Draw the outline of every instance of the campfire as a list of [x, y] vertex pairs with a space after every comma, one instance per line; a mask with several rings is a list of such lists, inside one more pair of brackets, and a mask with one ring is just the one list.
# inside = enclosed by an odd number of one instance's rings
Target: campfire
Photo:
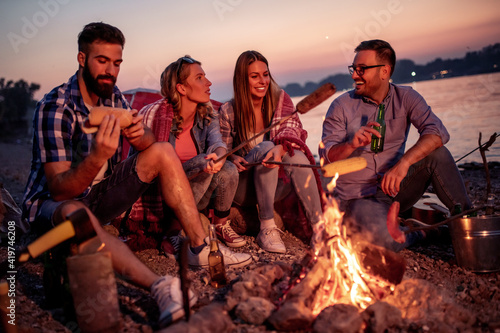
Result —
[[[278, 310], [272, 315], [270, 319], [275, 327], [281, 327], [280, 321], [289, 322], [291, 317], [293, 322], [302, 317], [301, 322], [312, 322], [325, 308], [338, 304], [345, 304], [353, 306], [361, 311], [390, 293], [394, 291], [395, 285], [400, 282], [404, 271], [404, 260], [399, 262], [400, 272], [396, 274], [399, 278], [386, 280], [382, 277], [390, 276], [383, 270], [390, 267], [395, 260], [386, 254], [387, 250], [366, 244], [353, 244], [343, 223], [343, 213], [340, 211], [336, 199], [325, 197], [326, 207], [323, 220], [316, 224], [313, 229], [312, 253], [307, 254], [301, 262], [296, 264], [289, 283], [278, 305]], [[328, 186], [332, 190], [339, 175], [336, 175]]]
[[337, 202], [333, 199], [326, 199], [328, 204], [324, 214], [324, 220], [314, 227], [314, 261], [324, 261], [322, 272], [317, 272], [322, 275], [324, 280], [317, 292], [313, 304], [313, 314], [317, 315], [325, 308], [332, 305], [341, 303], [346, 304], [351, 304], [362, 310], [366, 309], [370, 304], [380, 299], [386, 294], [394, 290], [394, 284], [369, 273], [369, 268], [362, 267], [362, 254], [356, 251], [360, 250], [351, 243], [351, 239], [347, 236], [345, 227], [342, 223], [343, 214], [339, 211]]

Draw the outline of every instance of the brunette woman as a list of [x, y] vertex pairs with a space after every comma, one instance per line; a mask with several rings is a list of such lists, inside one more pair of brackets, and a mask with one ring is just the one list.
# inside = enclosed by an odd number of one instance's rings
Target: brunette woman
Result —
[[[267, 161], [281, 161], [289, 163], [314, 164], [314, 158], [305, 143], [307, 132], [303, 129], [299, 117], [295, 115], [266, 134], [252, 141], [237, 153], [228, 157], [240, 171], [240, 181], [234, 202], [240, 205], [247, 206], [257, 203], [260, 223], [260, 231], [257, 237], [257, 242], [262, 249], [271, 252], [285, 253], [286, 249], [274, 219], [274, 203], [286, 197], [291, 191], [295, 191], [304, 209], [309, 223], [314, 224], [322, 219], [321, 188], [318, 181], [319, 175], [309, 168], [284, 167], [281, 173], [277, 165], [265, 163]], [[233, 79], [234, 96], [232, 100], [222, 105], [220, 111], [220, 122], [223, 139], [229, 149], [246, 141], [272, 124], [291, 114], [294, 110], [294, 106], [288, 94], [281, 90], [271, 75], [267, 59], [257, 51], [246, 51], [240, 55], [236, 63]], [[262, 162], [261, 165], [246, 169], [245, 163]]]

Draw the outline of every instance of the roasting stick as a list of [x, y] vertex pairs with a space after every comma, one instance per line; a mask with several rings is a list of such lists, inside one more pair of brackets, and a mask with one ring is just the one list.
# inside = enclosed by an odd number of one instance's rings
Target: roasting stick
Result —
[[325, 177], [332, 177], [336, 174], [341, 175], [362, 170], [367, 166], [367, 161], [362, 157], [355, 157], [333, 162], [323, 166], [312, 164], [300, 164], [281, 162], [274, 161], [258, 162], [243, 164], [244, 167], [250, 167], [262, 164], [272, 164], [293, 167], [308, 168], [312, 168], [321, 169]]
[[[270, 126], [264, 129], [252, 137], [241, 143], [214, 161], [214, 163], [217, 163], [231, 155], [239, 150], [258, 137], [268, 132], [273, 128], [281, 124], [286, 121], [297, 113], [304, 114], [317, 106], [323, 102], [334, 94], [336, 90], [335, 86], [331, 83], [325, 83], [311, 94], [307, 96], [298, 103], [295, 110], [289, 115], [283, 118], [279, 121], [270, 125]], [[200, 171], [196, 173], [189, 177], [189, 181], [193, 179], [204, 171]]]
[[274, 161], [268, 161], [264, 162], [260, 161], [262, 162], [254, 162], [250, 163], [242, 164], [242, 166], [247, 167], [246, 168], [264, 164], [269, 164], [285, 166], [293, 167], [306, 168], [310, 168], [321, 169], [321, 165], [311, 164], [306, 164], [290, 163]]

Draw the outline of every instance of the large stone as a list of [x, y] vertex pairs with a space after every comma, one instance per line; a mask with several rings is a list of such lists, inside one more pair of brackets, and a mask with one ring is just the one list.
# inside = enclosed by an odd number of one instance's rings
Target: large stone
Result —
[[235, 315], [242, 320], [250, 324], [257, 325], [263, 324], [275, 309], [275, 305], [267, 299], [259, 297], [249, 297], [247, 300], [237, 305], [235, 311]]
[[213, 332], [222, 333], [228, 333], [234, 330], [235, 326], [229, 314], [223, 309], [223, 305], [219, 303], [212, 303], [202, 308], [190, 317], [189, 322], [181, 321], [166, 328], [157, 333], [178, 333], [182, 332], [197, 333]]
[[371, 332], [376, 333], [382, 333], [386, 332], [399, 331], [404, 327], [404, 323], [402, 318], [401, 311], [396, 307], [385, 302], [376, 302], [364, 310], [362, 316], [365, 321]]
[[283, 331], [294, 331], [303, 330], [309, 328], [314, 321], [315, 317], [310, 309], [301, 301], [297, 301], [293, 302], [286, 302], [280, 307], [278, 311], [274, 312], [268, 319], [270, 323], [276, 330]]
[[444, 293], [443, 290], [425, 280], [417, 279], [405, 280], [396, 287], [394, 293], [384, 298], [384, 301], [394, 306], [400, 310], [403, 318], [409, 321], [428, 326], [432, 332], [443, 331], [465, 331], [471, 328], [476, 319], [474, 314], [454, 302], [450, 295]]
[[272, 290], [271, 282], [263, 275], [253, 271], [250, 271], [243, 274], [241, 281], [237, 282], [233, 285], [232, 290], [227, 294], [226, 303], [226, 309], [231, 310], [238, 304], [245, 301], [251, 297], [256, 297], [269, 298], [271, 294]]
[[336, 304], [336, 305], [325, 308], [317, 317], [312, 328], [314, 333], [357, 333], [362, 332], [363, 320], [356, 306], [346, 304]]

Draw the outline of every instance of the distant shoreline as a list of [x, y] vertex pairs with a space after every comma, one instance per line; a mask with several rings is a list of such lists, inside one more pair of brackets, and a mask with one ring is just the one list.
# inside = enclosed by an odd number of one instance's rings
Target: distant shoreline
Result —
[[[403, 59], [397, 60], [394, 72], [392, 76], [392, 81], [397, 84], [407, 84], [407, 83], [424, 81], [491, 73], [500, 72], [500, 43], [496, 43], [485, 47], [478, 51], [473, 51], [467, 52], [463, 58], [447, 59], [438, 58], [424, 65], [418, 65], [413, 60], [407, 59]], [[338, 91], [348, 90], [352, 88], [352, 79], [350, 74], [338, 73], [329, 76], [317, 82], [308, 81], [303, 85], [294, 82], [286, 84], [283, 88], [291, 97], [297, 97], [309, 94], [326, 82], [331, 82], [335, 84]]]

